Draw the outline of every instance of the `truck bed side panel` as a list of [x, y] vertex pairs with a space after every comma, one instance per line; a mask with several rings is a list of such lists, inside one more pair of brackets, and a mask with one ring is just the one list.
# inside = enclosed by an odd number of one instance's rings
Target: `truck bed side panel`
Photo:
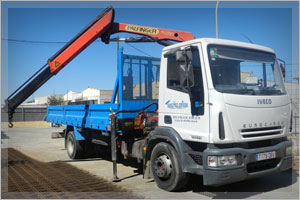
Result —
[[107, 125], [111, 125], [110, 124], [109, 120], [110, 108], [116, 112], [118, 108], [118, 105], [116, 104], [97, 104], [93, 105], [89, 105], [89, 109], [88, 114], [86, 118], [85, 128], [89, 128], [101, 130], [106, 130]]
[[47, 109], [47, 116], [46, 121], [52, 123], [61, 124], [65, 124], [65, 117], [64, 112], [65, 106], [48, 106]]
[[88, 107], [85, 105], [67, 105], [69, 106], [65, 106], [65, 110], [63, 114], [62, 118], [65, 118], [65, 124], [67, 125], [79, 127], [83, 127], [84, 123], [85, 116], [88, 111], [86, 108]]
[[47, 117], [46, 121], [52, 123], [61, 124], [78, 127], [85, 128], [89, 128], [101, 130], [106, 130], [106, 126], [110, 124], [109, 119], [110, 107], [116, 112], [118, 108], [118, 104], [96, 104], [94, 105], [78, 105], [56, 106], [48, 106], [47, 111]]

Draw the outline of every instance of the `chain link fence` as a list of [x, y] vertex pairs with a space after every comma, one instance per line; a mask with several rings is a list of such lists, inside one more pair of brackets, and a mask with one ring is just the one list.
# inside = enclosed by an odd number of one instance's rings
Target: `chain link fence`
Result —
[[299, 133], [299, 71], [297, 67], [296, 69], [296, 64], [294, 67], [292, 64], [292, 67], [288, 65], [285, 72], [285, 86], [290, 98], [292, 106], [292, 127], [291, 132], [295, 133]]

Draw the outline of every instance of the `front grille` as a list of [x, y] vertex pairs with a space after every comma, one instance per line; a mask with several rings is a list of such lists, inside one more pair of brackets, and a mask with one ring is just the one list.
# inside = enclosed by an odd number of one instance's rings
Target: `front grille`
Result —
[[195, 162], [196, 163], [200, 165], [202, 165], [203, 164], [202, 159], [202, 155], [196, 154], [189, 154], [190, 156]]
[[281, 129], [281, 126], [276, 126], [274, 127], [270, 127], [256, 128], [242, 129], [241, 132], [249, 132], [264, 131], [270, 131], [274, 130]]
[[274, 135], [281, 134], [281, 131], [275, 131], [277, 132], [272, 132], [257, 134], [251, 134], [243, 135], [243, 138], [257, 137], [264, 136]]
[[242, 129], [241, 132], [242, 137], [244, 138], [259, 137], [264, 136], [277, 135], [282, 133], [283, 131], [283, 127], [279, 126], [276, 126], [272, 127], [268, 127], [258, 128]]
[[257, 172], [265, 170], [271, 169], [276, 167], [280, 161], [280, 158], [275, 158], [271, 159], [265, 160], [249, 163], [247, 165], [247, 172], [250, 173]]

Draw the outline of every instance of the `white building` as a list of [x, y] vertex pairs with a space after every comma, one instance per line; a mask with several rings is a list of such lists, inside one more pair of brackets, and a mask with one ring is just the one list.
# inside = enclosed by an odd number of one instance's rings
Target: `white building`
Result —
[[63, 96], [64, 101], [69, 102], [69, 101], [74, 102], [75, 102], [76, 99], [81, 99], [82, 97], [82, 93], [71, 91], [68, 92], [68, 93]]
[[94, 100], [98, 102], [100, 102], [101, 97], [100, 93], [102, 93], [99, 91], [102, 91], [94, 88], [87, 87], [89, 88], [86, 88], [86, 89], [82, 91], [82, 100], [86, 101], [87, 100]]
[[93, 101], [95, 104], [99, 104], [110, 103], [113, 91], [111, 90], [101, 90], [89, 87], [87, 88], [81, 92], [80, 93], [78, 92], [71, 91], [64, 95], [64, 101], [73, 102], [89, 101]]
[[34, 99], [34, 104], [37, 105], [43, 105], [47, 104], [48, 98], [51, 96], [55, 96], [57, 98], [63, 98], [64, 95], [59, 94], [55, 94], [53, 95], [46, 96], [36, 97]]

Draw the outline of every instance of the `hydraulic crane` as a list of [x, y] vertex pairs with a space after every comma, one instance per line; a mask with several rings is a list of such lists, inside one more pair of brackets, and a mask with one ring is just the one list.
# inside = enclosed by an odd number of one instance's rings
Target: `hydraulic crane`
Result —
[[8, 113], [9, 127], [13, 127], [12, 121], [15, 109], [31, 95], [54, 75], [55, 75], [80, 53], [98, 38], [101, 38], [102, 41], [107, 44], [110, 42], [110, 36], [115, 33], [124, 32], [136, 34], [145, 36], [140, 38], [128, 38], [125, 42], [156, 42], [165, 46], [172, 44], [167, 40], [181, 42], [194, 39], [193, 33], [158, 28], [127, 24], [114, 22], [114, 10], [112, 7], [108, 7], [103, 11], [90, 23], [56, 53], [51, 57], [49, 59], [45, 65], [40, 69], [24, 83], [6, 99], [4, 109]]

